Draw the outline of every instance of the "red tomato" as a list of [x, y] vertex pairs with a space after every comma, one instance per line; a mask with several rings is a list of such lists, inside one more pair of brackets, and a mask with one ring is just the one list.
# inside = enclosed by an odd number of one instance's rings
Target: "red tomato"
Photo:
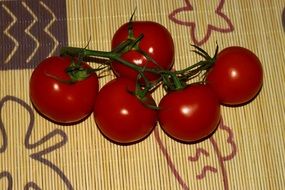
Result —
[[[43, 115], [49, 119], [55, 122], [64, 124], [77, 122], [83, 119], [92, 113], [95, 101], [96, 94], [98, 93], [98, 79], [95, 73], [91, 74], [87, 79], [79, 81], [75, 83], [69, 83], [61, 81], [63, 80], [70, 80], [69, 75], [65, 72], [66, 68], [70, 65], [71, 59], [70, 57], [65, 57], [53, 56], [55, 57], [50, 57], [44, 60], [35, 68], [30, 79], [30, 97], [33, 104], [38, 111]], [[86, 63], [82, 63], [86, 68], [89, 67]]]
[[[119, 144], [129, 144], [134, 143], [140, 141], [149, 135], [154, 128], [157, 122], [157, 111], [146, 106], [134, 95], [129, 91], [133, 91], [135, 88], [135, 82], [128, 79], [122, 78], [118, 78], [109, 82], [100, 90], [96, 99], [94, 111], [94, 116], [96, 123], [102, 134], [110, 140]], [[147, 95], [145, 103], [155, 105], [153, 98]]]
[[171, 91], [164, 96], [161, 100], [159, 104], [159, 121], [160, 125], [165, 132], [171, 137], [178, 140], [186, 143], [190, 143], [199, 141], [204, 139], [214, 132], [217, 127], [220, 120], [220, 107], [219, 102], [217, 98], [214, 93], [208, 85], [196, 84], [192, 84], [183, 89], [175, 91]]
[[[162, 68], [166, 70], [170, 70], [174, 62], [174, 43], [171, 35], [167, 29], [163, 26], [157, 23], [149, 21], [132, 21], [134, 36], [137, 37], [141, 34], [145, 35], [139, 43], [138, 47], [150, 56], [156, 63], [150, 61], [142, 54], [135, 51], [130, 51], [122, 55], [122, 58], [132, 63], [142, 67], [153, 68]], [[113, 72], [118, 76], [127, 77], [132, 79], [136, 81], [138, 73], [132, 69], [115, 61], [111, 64]], [[115, 33], [112, 40], [112, 49], [116, 47], [128, 38], [128, 23], [124, 23]], [[159, 75], [155, 75], [150, 73], [146, 73], [146, 77], [151, 81], [159, 78]]]
[[216, 61], [213, 67], [209, 72], [206, 79], [216, 93], [222, 104], [229, 105], [238, 105], [246, 103], [253, 99], [257, 95], [260, 90], [262, 86], [263, 80], [263, 71], [261, 63], [257, 56], [248, 49], [241, 47], [234, 46], [226, 48], [219, 53], [217, 57]]

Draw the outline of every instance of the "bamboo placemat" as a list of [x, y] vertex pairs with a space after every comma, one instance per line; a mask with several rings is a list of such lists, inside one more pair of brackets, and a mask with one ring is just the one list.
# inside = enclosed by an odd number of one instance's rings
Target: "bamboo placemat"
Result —
[[[125, 189], [134, 190], [139, 189], [168, 190], [177, 189], [204, 190], [255, 189], [274, 190], [283, 189], [285, 185], [285, 139], [285, 103], [284, 99], [285, 91], [285, 45], [284, 13], [285, 3], [281, 0], [257, 0], [253, 1], [241, 0], [233, 1], [227, 0], [205, 1], [186, 0], [142, 1], [123, 0], [119, 1], [105, 0], [38, 0], [12, 1], [0, 1], [0, 156], [0, 189], [74, 189], [78, 190], [89, 189]], [[215, 134], [209, 139], [198, 144], [190, 145], [181, 144], [167, 137], [158, 126], [150, 136], [142, 142], [131, 146], [121, 146], [113, 144], [104, 138], [97, 129], [92, 116], [82, 123], [71, 126], [60, 126], [43, 119], [34, 109], [29, 98], [28, 84], [32, 70], [43, 58], [57, 54], [60, 47], [68, 45], [83, 47], [89, 42], [89, 49], [109, 50], [112, 36], [118, 27], [127, 21], [135, 8], [137, 8], [134, 20], [151, 20], [163, 24], [171, 33], [175, 42], [176, 57], [175, 68], [182, 68], [195, 62], [197, 58], [191, 51], [194, 43], [213, 53], [217, 42], [221, 48], [233, 45], [239, 45], [250, 49], [258, 55], [264, 67], [264, 83], [261, 93], [253, 102], [242, 107], [233, 108], [227, 107], [222, 108], [223, 122]], [[155, 94], [155, 98], [158, 102], [164, 92], [159, 89]], [[101, 87], [114, 76], [108, 76], [100, 80]]]

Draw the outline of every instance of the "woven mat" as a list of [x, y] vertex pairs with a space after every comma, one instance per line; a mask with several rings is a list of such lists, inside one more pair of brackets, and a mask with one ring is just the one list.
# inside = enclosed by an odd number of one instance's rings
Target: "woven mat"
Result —
[[[192, 190], [267, 189], [274, 190], [283, 189], [285, 185], [285, 116], [285, 89], [285, 57], [284, 0], [257, 0], [253, 1], [241, 0], [234, 1], [224, 0], [209, 1], [203, 0], [167, 0], [161, 1], [147, 0], [141, 1], [123, 0], [119, 1], [105, 0], [28, 0], [26, 1], [0, 1], [0, 171], [0, 190], [13, 189], [58, 189], [95, 190], [135, 189], [159, 190], [188, 189]], [[158, 125], [150, 136], [142, 142], [131, 146], [122, 146], [111, 143], [100, 134], [91, 116], [81, 124], [70, 126], [60, 126], [43, 119], [34, 109], [29, 98], [28, 83], [32, 70], [43, 58], [57, 54], [60, 48], [65, 45], [84, 47], [88, 42], [91, 49], [109, 50], [112, 36], [118, 27], [127, 21], [136, 7], [135, 20], [151, 20], [163, 24], [171, 33], [175, 42], [176, 54], [175, 68], [182, 68], [194, 62], [197, 57], [191, 53], [193, 43], [213, 53], [217, 42], [221, 48], [233, 45], [238, 45], [249, 48], [258, 55], [263, 64], [265, 81], [261, 92], [253, 102], [242, 107], [234, 108], [222, 107], [223, 121], [216, 132], [210, 139], [194, 145], [187, 145], [176, 142], [165, 135]], [[164, 91], [158, 91], [154, 96], [158, 102]], [[111, 76], [100, 80], [101, 87], [109, 80]]]

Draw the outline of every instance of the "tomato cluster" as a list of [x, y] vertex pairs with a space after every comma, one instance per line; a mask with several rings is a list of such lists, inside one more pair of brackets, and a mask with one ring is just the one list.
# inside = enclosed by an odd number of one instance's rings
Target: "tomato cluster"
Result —
[[[174, 71], [173, 67], [175, 54], [173, 40], [168, 30], [158, 23], [147, 21], [130, 21], [119, 28], [114, 35], [112, 41], [112, 50], [108, 52], [98, 51], [72, 47], [63, 48], [60, 56], [51, 57], [44, 60], [33, 71], [30, 81], [30, 98], [36, 109], [45, 117], [57, 123], [66, 124], [80, 122], [92, 113], [96, 124], [101, 133], [110, 141], [121, 144], [133, 144], [146, 138], [153, 130], [158, 123], [166, 134], [178, 141], [185, 143], [199, 142], [214, 133], [221, 119], [221, 105], [230, 106], [238, 106], [249, 102], [256, 96], [262, 87], [263, 77], [262, 66], [257, 56], [246, 48], [235, 46], [228, 47], [219, 52], [217, 48], [215, 54], [212, 58], [202, 49], [196, 46], [194, 51], [203, 57], [201, 61], [182, 70]], [[96, 70], [83, 61], [94, 57], [107, 59], [103, 65], [109, 66], [117, 77], [110, 81], [99, 90], [99, 79], [96, 74]], [[157, 105], [154, 100], [153, 93], [161, 85], [166, 92]], [[192, 84], [190, 80], [196, 77], [202, 77], [202, 81]]]

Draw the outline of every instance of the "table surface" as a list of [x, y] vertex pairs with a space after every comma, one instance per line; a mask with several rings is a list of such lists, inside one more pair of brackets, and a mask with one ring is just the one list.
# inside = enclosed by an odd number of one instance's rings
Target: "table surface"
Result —
[[[285, 24], [284, 1], [280, 0], [231, 1], [227, 0], [205, 1], [186, 0], [142, 1], [123, 0], [119, 1], [105, 0], [66, 0], [50, 1], [46, 0], [20, 1], [0, 1], [0, 150], [0, 189], [85, 189], [142, 189], [165, 190], [181, 189], [200, 190], [261, 189], [283, 189], [285, 182], [284, 170], [285, 166], [285, 118], [285, 103], [284, 99], [285, 85]], [[29, 98], [29, 79], [34, 67], [45, 57], [58, 54], [61, 47], [68, 46], [84, 47], [87, 43], [90, 49], [110, 50], [112, 36], [118, 27], [127, 21], [136, 7], [135, 20], [148, 20], [160, 23], [168, 29], [173, 37], [175, 45], [175, 68], [182, 68], [195, 62], [197, 58], [192, 52], [191, 44], [195, 44], [213, 53], [217, 42], [221, 48], [236, 45], [246, 47], [256, 53], [262, 62], [264, 70], [264, 82], [261, 92], [252, 102], [241, 107], [222, 107], [223, 120], [215, 134], [205, 141], [195, 144], [181, 144], [166, 136], [158, 125], [149, 137], [142, 142], [128, 146], [121, 146], [110, 142], [101, 135], [91, 115], [81, 123], [70, 126], [57, 125], [41, 117], [35, 110]], [[99, 80], [101, 87], [114, 76], [111, 74]], [[156, 102], [165, 94], [161, 89], [154, 93]]]

